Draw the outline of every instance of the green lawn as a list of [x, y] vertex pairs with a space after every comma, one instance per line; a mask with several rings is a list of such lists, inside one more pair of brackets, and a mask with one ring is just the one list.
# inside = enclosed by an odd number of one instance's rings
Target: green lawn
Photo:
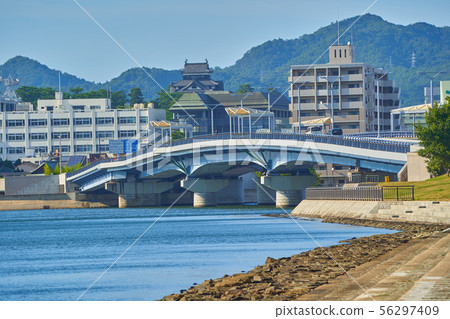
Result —
[[418, 182], [395, 182], [383, 183], [377, 184], [380, 186], [410, 186], [414, 184], [415, 200], [419, 200], [440, 201], [438, 200], [450, 201], [450, 176], [444, 175], [438, 177], [432, 178], [424, 181]]

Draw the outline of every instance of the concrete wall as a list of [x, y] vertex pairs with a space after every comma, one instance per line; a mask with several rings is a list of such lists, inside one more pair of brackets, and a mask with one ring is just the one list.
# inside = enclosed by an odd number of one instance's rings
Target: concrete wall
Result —
[[83, 208], [113, 207], [117, 207], [117, 195], [111, 194], [94, 194], [84, 197], [80, 197], [74, 194], [46, 194], [44, 195], [24, 195], [0, 196], [0, 211], [15, 210], [47, 209]]
[[291, 213], [291, 215], [300, 217], [327, 218], [333, 217], [338, 218], [349, 218], [370, 220], [391, 221], [401, 221], [419, 223], [429, 223], [450, 225], [450, 202], [412, 201], [345, 201], [323, 200], [303, 200]]
[[418, 153], [413, 152], [409, 152], [408, 154], [407, 152], [407, 169], [408, 181], [423, 181], [430, 178], [431, 176], [429, 172], [427, 170], [427, 165], [425, 161], [426, 159], [422, 157], [419, 156]]
[[4, 180], [5, 195], [23, 195], [46, 194], [56, 194], [60, 193], [59, 179], [60, 179], [58, 175], [51, 175], [47, 176], [38, 175], [34, 176], [16, 176], [6, 177]]

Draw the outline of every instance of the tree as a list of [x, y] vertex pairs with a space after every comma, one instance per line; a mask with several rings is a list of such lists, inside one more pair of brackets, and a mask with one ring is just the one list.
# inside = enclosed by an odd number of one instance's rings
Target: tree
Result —
[[55, 169], [53, 171], [53, 175], [58, 175], [61, 173], [60, 170], [59, 162], [55, 167]]
[[70, 89], [70, 92], [72, 92], [72, 95], [70, 95], [74, 98], [77, 98], [83, 90], [82, 88], [78, 87]]
[[129, 95], [130, 97], [130, 105], [132, 106], [137, 103], [144, 103], [144, 97], [140, 88], [138, 87], [134, 87], [136, 88], [132, 88]]
[[253, 89], [250, 84], [242, 84], [244, 85], [240, 85], [238, 91], [237, 89], [237, 93], [242, 93], [240, 94], [252, 92], [254, 91], [254, 87]]
[[279, 87], [275, 87], [273, 83], [270, 83], [268, 89], [267, 87], [266, 92], [273, 93], [279, 93], [278, 88]]
[[117, 107], [126, 105], [128, 102], [127, 96], [123, 90], [115, 92], [112, 92], [111, 97], [111, 104], [112, 108], [117, 108]]
[[450, 97], [447, 97], [445, 103], [439, 108], [437, 102], [425, 115], [425, 120], [426, 126], [419, 122], [415, 127], [417, 136], [420, 141], [419, 144], [424, 147], [417, 153], [421, 156], [427, 158], [427, 169], [432, 175], [437, 176], [445, 173], [449, 174], [450, 166]]
[[52, 171], [50, 167], [46, 164], [44, 166], [44, 174], [47, 175], [52, 175]]
[[160, 109], [165, 109], [166, 111], [166, 119], [169, 120], [173, 118], [173, 114], [169, 110], [170, 107], [174, 105], [177, 100], [184, 94], [179, 92], [175, 93], [166, 93], [166, 92], [162, 90], [158, 92], [157, 91], [158, 98], [154, 101], [153, 102], [155, 106], [155, 108]]

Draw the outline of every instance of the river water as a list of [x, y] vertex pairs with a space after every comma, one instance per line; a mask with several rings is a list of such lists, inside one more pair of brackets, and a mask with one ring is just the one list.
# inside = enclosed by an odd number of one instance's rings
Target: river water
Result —
[[[260, 215], [279, 213], [283, 211], [273, 208], [213, 208], [197, 209], [184, 207], [171, 209], [148, 230], [137, 243], [88, 290], [81, 300], [155, 300], [208, 279], [249, 270], [264, 263], [268, 256], [275, 258], [285, 257], [315, 248], [317, 244], [291, 219], [266, 217]], [[75, 300], [164, 212], [164, 208], [140, 208], [136, 209], [77, 209], [21, 211], [6, 211], [0, 213], [0, 300]], [[326, 224], [314, 219], [295, 219], [322, 246], [332, 245], [343, 239], [395, 232], [390, 230], [338, 224]]]

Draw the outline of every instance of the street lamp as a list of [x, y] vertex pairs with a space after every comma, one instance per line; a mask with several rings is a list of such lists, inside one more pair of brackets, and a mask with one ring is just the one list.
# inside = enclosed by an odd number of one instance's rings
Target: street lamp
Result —
[[422, 75], [423, 75], [427, 76], [430, 80], [430, 102], [431, 108], [433, 105], [433, 79], [441, 74], [447, 73], [450, 71], [440, 71], [435, 74], [436, 75], [430, 76], [427, 74], [434, 74], [434, 72], [417, 72], [417, 74]]
[[390, 72], [386, 72], [380, 77], [376, 77], [377, 74], [381, 74], [379, 73], [368, 73], [365, 75], [373, 75], [374, 77], [374, 79], [377, 83], [377, 138], [381, 137], [380, 136], [380, 92], [379, 83], [382, 79], [385, 76], [389, 74], [390, 74]]
[[62, 170], [62, 156], [61, 141], [61, 135], [58, 136], [59, 140], [59, 167], [60, 171], [59, 174], [61, 174]]
[[321, 76], [320, 78], [327, 80], [331, 87], [331, 129], [334, 129], [334, 91], [334, 83], [341, 79], [343, 77], [341, 76], [336, 76], [336, 78], [334, 81], [330, 81], [329, 77], [327, 76]]
[[214, 109], [217, 107], [223, 105], [219, 103], [220, 104], [217, 104], [212, 107], [210, 107], [205, 104], [204, 105], [210, 109], [211, 115], [211, 134], [214, 135]]
[[[274, 90], [278, 89], [278, 87], [275, 87], [270, 90], [268, 90], [268, 111], [270, 115], [271, 108], [271, 104], [270, 95]], [[268, 129], [270, 133], [271, 131], [271, 119], [272, 118], [268, 117]]]

